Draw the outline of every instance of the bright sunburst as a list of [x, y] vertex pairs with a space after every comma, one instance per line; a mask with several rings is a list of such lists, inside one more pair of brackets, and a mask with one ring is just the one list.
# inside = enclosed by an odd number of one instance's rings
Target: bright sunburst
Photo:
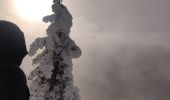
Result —
[[43, 16], [45, 16], [51, 12], [51, 8], [52, 0], [15, 0], [15, 3], [18, 14], [25, 20], [32, 21], [39, 21], [41, 20]]

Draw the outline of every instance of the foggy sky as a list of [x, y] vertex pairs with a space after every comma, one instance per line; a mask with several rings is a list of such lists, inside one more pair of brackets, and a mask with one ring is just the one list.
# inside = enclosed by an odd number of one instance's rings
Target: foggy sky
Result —
[[[170, 16], [169, 8], [170, 1], [168, 0], [92, 0], [74, 0], [73, 2], [75, 3], [77, 8], [77, 12], [82, 16], [86, 17], [88, 21], [95, 23], [98, 27], [98, 31], [114, 33], [112, 32], [131, 32], [129, 33], [136, 32], [134, 33], [143, 32], [143, 33], [150, 32], [169, 32], [170, 21], [168, 20]], [[80, 7], [78, 6], [81, 5]]]
[[[170, 68], [170, 49], [169, 45], [170, 41], [169, 39], [170, 35], [169, 31], [170, 23], [169, 19], [170, 17], [169, 7], [170, 1], [168, 0], [82, 0], [80, 1], [76, 0], [74, 2], [77, 13], [75, 15], [80, 17], [86, 24], [81, 25], [83, 22], [79, 24], [83, 30], [81, 38], [76, 39], [79, 43], [82, 48], [83, 52], [83, 56], [80, 58], [80, 62], [76, 60], [76, 76], [78, 83], [83, 91], [82, 92], [87, 94], [82, 96], [84, 100], [169, 100], [170, 98], [169, 94], [170, 90], [169, 86], [170, 82], [169, 74]], [[88, 31], [82, 28], [86, 26], [90, 30]], [[89, 24], [92, 28], [89, 28]]]
[[[77, 44], [81, 47], [83, 54], [80, 58], [74, 60], [74, 68], [75, 82], [78, 87], [79, 85], [82, 100], [170, 100], [170, 94], [169, 96], [170, 88], [170, 66], [170, 39], [169, 41], [170, 33], [170, 11], [169, 0], [74, 0], [72, 1], [68, 1], [68, 7], [73, 15], [74, 19], [74, 24], [71, 35]], [[0, 8], [3, 13], [0, 14], [0, 18], [7, 19], [14, 21], [21, 27], [26, 34], [27, 46], [29, 49], [29, 45], [36, 37], [45, 35], [45, 26], [40, 24], [44, 23], [25, 23], [24, 21], [20, 21], [16, 14], [13, 12], [9, 8], [5, 10], [1, 8], [6, 6], [10, 4], [8, 4], [1, 6], [5, 0], [0, 0]], [[25, 73], [29, 73], [28, 69], [31, 70], [31, 58], [25, 57], [23, 64]]]

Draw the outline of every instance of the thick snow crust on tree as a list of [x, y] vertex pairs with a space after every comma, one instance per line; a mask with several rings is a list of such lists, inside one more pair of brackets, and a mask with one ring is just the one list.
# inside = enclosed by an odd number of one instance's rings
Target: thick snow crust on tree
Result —
[[[81, 56], [81, 51], [80, 49], [70, 37], [69, 35], [71, 26], [72, 26], [72, 17], [68, 10], [67, 10], [66, 6], [62, 5], [60, 0], [54, 0], [54, 4], [52, 6], [52, 11], [55, 13], [44, 17], [43, 20], [45, 23], [49, 22], [51, 23], [47, 29], [46, 32], [47, 32], [47, 36], [38, 38], [33, 42], [30, 48], [29, 53], [30, 56], [35, 56], [35, 57], [32, 62], [34, 66], [36, 66], [34, 70], [29, 74], [28, 78], [31, 82], [30, 89], [31, 95], [30, 100], [80, 100], [79, 91], [79, 89], [73, 85], [73, 80], [72, 69], [73, 71], [72, 65], [73, 67], [72, 60], [73, 58], [77, 58]], [[42, 53], [37, 54], [38, 49], [43, 49]]]

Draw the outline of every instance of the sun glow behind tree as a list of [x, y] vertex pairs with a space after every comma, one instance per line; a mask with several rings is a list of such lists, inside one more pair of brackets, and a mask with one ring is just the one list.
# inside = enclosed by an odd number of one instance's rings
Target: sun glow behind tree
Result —
[[43, 16], [48, 14], [51, 13], [51, 8], [50, 10], [51, 4], [51, 0], [15, 0], [14, 4], [15, 4], [18, 15], [22, 17], [21, 18], [25, 20], [34, 22], [41, 21], [41, 20], [43, 17]]

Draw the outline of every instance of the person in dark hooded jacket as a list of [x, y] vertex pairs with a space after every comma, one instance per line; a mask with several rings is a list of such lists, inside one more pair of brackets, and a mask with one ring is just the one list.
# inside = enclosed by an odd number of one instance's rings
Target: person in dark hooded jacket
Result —
[[24, 35], [22, 31], [20, 30], [18, 26], [13, 23], [6, 21], [0, 20], [0, 100], [29, 100], [29, 91], [27, 85], [26, 77], [24, 73], [19, 67], [20, 66], [23, 59], [27, 54]]

